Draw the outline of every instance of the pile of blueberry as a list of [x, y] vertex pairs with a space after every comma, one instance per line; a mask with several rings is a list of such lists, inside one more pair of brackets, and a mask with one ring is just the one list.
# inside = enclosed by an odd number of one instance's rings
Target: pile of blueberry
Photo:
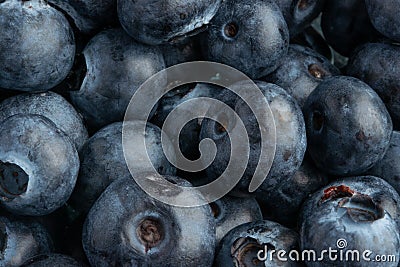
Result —
[[[142, 266], [163, 267], [336, 266], [398, 266], [400, 259], [400, 84], [400, 1], [391, 0], [0, 0], [0, 266]], [[180, 150], [187, 159], [195, 160], [202, 156], [198, 148], [201, 140], [213, 140], [217, 151], [214, 161], [202, 171], [192, 172], [178, 168], [167, 159], [162, 142], [163, 124], [170, 112], [183, 103], [201, 97], [213, 98], [224, 103], [236, 113], [247, 131], [249, 143], [248, 163], [240, 180], [227, 195], [209, 204], [189, 208], [170, 205], [149, 196], [132, 178], [145, 178], [157, 182], [166, 181], [184, 187], [204, 185], [217, 179], [227, 167], [231, 157], [231, 140], [228, 132], [239, 124], [220, 110], [210, 109], [219, 120], [200, 118], [186, 123], [179, 135]], [[275, 122], [276, 142], [272, 165], [263, 183], [253, 193], [247, 190], [259, 161], [266, 157], [261, 145], [262, 128], [248, 104], [235, 94], [212, 83], [190, 83], [175, 88], [154, 105], [148, 121], [123, 121], [130, 100], [142, 84], [156, 73], [176, 64], [194, 61], [210, 61], [225, 64], [242, 72], [255, 82], [265, 98], [258, 103], [268, 103]], [[129, 129], [133, 144], [130, 156], [136, 160], [128, 169], [122, 138], [123, 129]], [[161, 196], [203, 201], [205, 196], [195, 191], [187, 196], [180, 191], [160, 190]], [[142, 163], [142, 154], [134, 149], [136, 140], [146, 139], [147, 153], [157, 174]], [[173, 82], [166, 77], [153, 86], [161, 88]], [[216, 72], [214, 78], [229, 82], [231, 78]], [[231, 86], [244, 89], [249, 85], [239, 81]]]

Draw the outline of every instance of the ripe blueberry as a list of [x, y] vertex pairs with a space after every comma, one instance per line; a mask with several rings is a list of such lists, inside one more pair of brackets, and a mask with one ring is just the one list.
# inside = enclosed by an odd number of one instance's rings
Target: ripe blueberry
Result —
[[154, 45], [168, 42], [172, 42], [176, 39], [180, 39], [188, 35], [196, 34], [202, 27], [206, 26], [217, 11], [221, 3], [221, 0], [150, 0], [152, 1], [144, 0], [133, 1], [129, 0], [118, 0], [118, 13], [119, 19], [124, 29], [134, 38], [139, 41], [147, 44]]
[[6, 0], [0, 7], [0, 87], [12, 90], [31, 91], [46, 91], [52, 88], [61, 82], [68, 74], [73, 64], [75, 52], [75, 44], [73, 32], [66, 18], [61, 13], [50, 6], [45, 1], [39, 0], [32, 0], [28, 1], [18, 0]]
[[1, 205], [8, 210], [17, 214], [35, 216], [49, 214], [64, 204], [72, 193], [77, 178], [79, 167], [79, 160], [77, 151], [67, 135], [59, 129], [48, 119], [42, 116], [29, 114], [25, 115], [13, 115], [0, 124], [0, 185]]
[[[263, 82], [257, 82], [256, 84], [264, 95], [271, 109], [275, 121], [276, 133], [276, 152], [270, 172], [256, 192], [263, 193], [273, 189], [285, 177], [293, 175], [300, 166], [302, 162], [306, 147], [306, 136], [304, 120], [300, 108], [294, 99], [284, 90], [280, 87], [276, 85]], [[227, 91], [218, 97], [226, 104], [231, 106], [242, 120], [246, 128], [249, 137], [250, 147], [250, 154], [247, 168], [242, 178], [231, 193], [238, 195], [248, 195], [248, 187], [259, 160], [261, 145], [261, 137], [258, 123], [253, 113], [244, 101], [239, 98], [231, 92]], [[221, 126], [218, 122], [208, 119], [203, 120], [200, 136], [201, 139], [210, 138], [215, 142], [218, 151], [213, 163], [206, 170], [209, 179], [214, 179], [218, 177], [222, 174], [228, 163], [230, 158], [230, 138], [225, 129], [231, 127], [235, 127], [236, 123], [235, 118], [229, 118], [222, 109], [218, 115], [222, 120], [226, 120], [225, 125]], [[231, 87], [247, 88], [251, 84], [239, 82]], [[263, 125], [262, 127], [270, 130], [275, 125]], [[260, 99], [260, 105], [264, 104]]]
[[[92, 266], [147, 266], [162, 266], [167, 267], [180, 266], [184, 267], [195, 266], [211, 266], [214, 257], [215, 241], [215, 221], [211, 213], [211, 208], [207, 205], [189, 208], [172, 206], [156, 200], [149, 196], [136, 184], [132, 178], [122, 178], [112, 183], [103, 193], [93, 206], [86, 219], [82, 238], [85, 251]], [[151, 174], [140, 174], [139, 179], [151, 179], [156, 182], [166, 178], [175, 183], [182, 186], [189, 186], [190, 184], [182, 179], [175, 177], [163, 177]], [[181, 197], [182, 191], [174, 191], [160, 190], [160, 194], [166, 196]], [[195, 199], [203, 198], [200, 194], [193, 193], [189, 196]]]
[[216, 15], [210, 23], [210, 27], [203, 37], [203, 51], [205, 56], [208, 60], [218, 62], [229, 65], [243, 72], [251, 78], [254, 79], [260, 78], [270, 73], [277, 68], [282, 59], [287, 53], [289, 41], [289, 36], [287, 26], [281, 12], [273, 0], [242, 0], [238, 1], [232, 0], [228, 0], [223, 2]]
[[377, 92], [385, 104], [391, 116], [395, 128], [400, 126], [400, 100], [398, 96], [400, 93], [400, 78], [398, 74], [400, 70], [400, 46], [396, 45], [380, 43], [368, 43], [358, 48], [351, 58], [346, 69], [348, 75], [361, 79]]
[[[382, 179], [370, 176], [361, 177], [352, 177], [338, 180], [319, 190], [305, 202], [300, 219], [300, 228], [301, 250], [314, 250], [317, 255], [321, 255], [322, 251], [331, 248], [344, 253], [350, 250], [358, 250], [361, 261], [356, 259], [350, 260], [351, 266], [398, 266], [400, 241], [398, 219], [398, 202], [400, 198], [393, 188]], [[322, 261], [307, 260], [307, 266], [327, 266], [338, 265], [342, 266], [346, 264], [346, 259], [330, 258], [326, 254]], [[374, 255], [395, 255], [396, 261], [388, 263], [368, 262], [362, 259], [362, 253], [366, 250], [371, 251], [370, 258], [374, 259]], [[346, 239], [347, 247], [339, 247], [338, 239]]]
[[[122, 121], [130, 100], [139, 86], [154, 74], [160, 71], [165, 67], [161, 51], [156, 47], [152, 47], [138, 43], [131, 38], [121, 29], [110, 29], [102, 32], [95, 36], [89, 43], [83, 52], [87, 66], [87, 72], [79, 91], [75, 91], [71, 92], [72, 101], [76, 108], [81, 111], [88, 125], [96, 130], [113, 122]], [[166, 84], [158, 84], [161, 89]]]
[[392, 131], [392, 121], [381, 99], [367, 84], [353, 77], [341, 76], [335, 76], [322, 81], [310, 95], [306, 102], [303, 110], [306, 122], [308, 146], [308, 150], [317, 167], [328, 174], [341, 176], [361, 174], [370, 168], [383, 157], [388, 147]]

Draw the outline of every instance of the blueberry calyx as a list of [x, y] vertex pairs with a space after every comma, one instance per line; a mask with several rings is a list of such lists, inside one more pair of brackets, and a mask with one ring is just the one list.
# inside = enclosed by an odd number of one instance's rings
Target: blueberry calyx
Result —
[[9, 163], [5, 163], [0, 161], [0, 195], [8, 199], [12, 199], [26, 192], [29, 179], [29, 177], [22, 168], [15, 164]]
[[339, 202], [339, 207], [347, 209], [347, 213], [354, 222], [371, 222], [375, 221], [384, 217], [384, 210], [381, 205], [374, 202], [370, 196], [363, 194], [355, 194], [354, 196], [346, 198]]
[[297, 5], [299, 10], [303, 10], [307, 8], [308, 8], [309, 4], [309, 0], [300, 0]]
[[270, 249], [274, 250], [276, 248], [270, 244], [266, 244], [260, 245], [256, 239], [249, 237], [245, 238], [241, 237], [234, 242], [231, 248], [231, 254], [233, 258], [235, 265], [240, 267], [251, 266], [264, 266], [264, 262], [258, 259], [257, 254], [260, 250], [264, 249], [265, 245]]
[[308, 67], [308, 72], [314, 77], [318, 79], [323, 79], [327, 74], [327, 72], [320, 66], [316, 64], [310, 64]]
[[231, 23], [226, 24], [224, 28], [224, 33], [226, 37], [233, 38], [238, 34], [239, 29], [238, 25], [234, 22], [229, 22]]
[[157, 246], [164, 238], [164, 230], [160, 221], [156, 219], [152, 218], [147, 218], [143, 220], [142, 220], [138, 227], [136, 231], [140, 241], [145, 247], [145, 253], [146, 253], [152, 248]]

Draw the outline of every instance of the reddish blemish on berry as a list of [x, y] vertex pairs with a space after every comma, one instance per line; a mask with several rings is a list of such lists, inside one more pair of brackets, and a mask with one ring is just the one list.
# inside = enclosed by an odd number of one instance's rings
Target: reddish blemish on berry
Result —
[[346, 197], [350, 197], [354, 195], [355, 193], [356, 192], [349, 187], [344, 185], [340, 185], [338, 186], [333, 186], [328, 188], [324, 190], [324, 193], [320, 200], [321, 202], [325, 201], [329, 199], [334, 199]]

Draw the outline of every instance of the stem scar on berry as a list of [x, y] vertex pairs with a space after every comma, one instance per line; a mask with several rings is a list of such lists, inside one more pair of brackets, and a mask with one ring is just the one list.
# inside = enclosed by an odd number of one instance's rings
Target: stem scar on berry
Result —
[[151, 248], [155, 247], [163, 240], [164, 236], [164, 232], [161, 222], [156, 219], [150, 218], [146, 218], [138, 226], [136, 231], [140, 241], [145, 247], [145, 253], [147, 253]]
[[309, 5], [309, 0], [301, 0], [297, 3], [299, 4], [297, 5], [300, 10], [302, 10], [306, 9]]
[[375, 203], [371, 197], [367, 195], [363, 194], [356, 194], [352, 196], [345, 198], [339, 202], [339, 207], [347, 209], [347, 213], [354, 222], [371, 222], [375, 221], [384, 217], [384, 210], [381, 205]]
[[[257, 256], [257, 254], [260, 250], [264, 249], [265, 245], [259, 244], [256, 239], [249, 237], [245, 238], [243, 237], [236, 240], [233, 244], [231, 248], [231, 254], [234, 260], [235, 266], [264, 266], [264, 261], [260, 261]], [[266, 244], [267, 248], [272, 250], [276, 249], [272, 244]]]
[[308, 72], [314, 77], [318, 79], [323, 79], [327, 74], [327, 72], [320, 66], [316, 64], [310, 64], [308, 67]]
[[238, 35], [239, 27], [235, 22], [231, 22], [227, 24], [226, 24], [224, 28], [224, 33], [226, 37], [233, 38]]
[[15, 164], [4, 162], [6, 163], [0, 161], [0, 195], [9, 198], [13, 198], [22, 194], [26, 192], [29, 179], [29, 177], [22, 168]]

